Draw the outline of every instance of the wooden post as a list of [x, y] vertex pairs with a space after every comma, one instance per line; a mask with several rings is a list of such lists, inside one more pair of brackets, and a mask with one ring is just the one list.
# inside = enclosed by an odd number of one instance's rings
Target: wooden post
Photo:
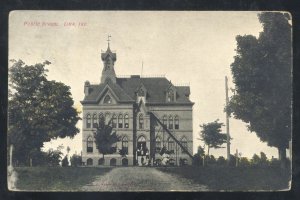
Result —
[[236, 167], [238, 167], [238, 158], [239, 160], [238, 155], [238, 149], [236, 149]]
[[10, 145], [10, 164], [9, 162], [10, 166], [13, 166], [12, 160], [13, 146], [14, 145]]
[[[226, 126], [227, 142], [227, 161], [229, 165], [230, 159], [230, 140], [229, 125], [229, 115], [227, 111], [226, 112]], [[229, 100], [228, 95], [228, 80], [226, 75], [225, 78], [225, 85], [226, 101], [226, 108], [227, 108]]]

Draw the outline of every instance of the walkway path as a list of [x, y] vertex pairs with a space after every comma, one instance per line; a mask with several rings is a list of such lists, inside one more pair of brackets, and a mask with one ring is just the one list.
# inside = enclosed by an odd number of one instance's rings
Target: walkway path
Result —
[[103, 176], [96, 177], [96, 180], [82, 188], [85, 191], [207, 191], [207, 186], [197, 184], [187, 179], [179, 177], [179, 176], [162, 172], [154, 168], [142, 167], [116, 167], [109, 172]]

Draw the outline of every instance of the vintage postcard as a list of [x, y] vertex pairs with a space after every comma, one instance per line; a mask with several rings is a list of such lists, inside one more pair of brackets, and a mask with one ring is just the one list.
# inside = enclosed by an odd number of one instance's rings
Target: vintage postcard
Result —
[[291, 186], [292, 96], [292, 16], [287, 12], [261, 12], [139, 11], [38, 11], [16, 10], [9, 13], [8, 134], [8, 189], [14, 191], [200, 191], [276, 191], [289, 190]]

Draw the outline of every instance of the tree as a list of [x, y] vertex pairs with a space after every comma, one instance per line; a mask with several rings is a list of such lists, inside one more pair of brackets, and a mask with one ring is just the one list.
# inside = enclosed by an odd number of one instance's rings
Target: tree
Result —
[[202, 129], [200, 136], [200, 140], [204, 141], [204, 142], [208, 147], [208, 156], [209, 154], [209, 149], [212, 148], [222, 148], [221, 145], [225, 143], [228, 135], [221, 133], [221, 127], [225, 125], [223, 123], [219, 123], [218, 120], [218, 119], [213, 122], [201, 125], [200, 126]]
[[205, 153], [205, 152], [204, 148], [200, 146], [198, 146], [197, 153], [193, 155], [193, 165], [195, 165], [199, 166], [204, 164], [203, 161]]
[[260, 165], [264, 166], [268, 165], [268, 159], [265, 153], [264, 152], [260, 152]]
[[254, 154], [251, 160], [251, 164], [256, 166], [259, 165], [260, 161], [260, 157], [256, 154]]
[[62, 159], [62, 167], [66, 167], [70, 164], [69, 163], [67, 155]]
[[250, 166], [250, 162], [247, 157], [241, 157], [239, 165], [242, 167], [246, 167]]
[[219, 156], [219, 158], [217, 160], [217, 164], [221, 166], [227, 165], [226, 164], [226, 160], [223, 156]]
[[71, 166], [75, 166], [76, 167], [81, 165], [82, 161], [82, 157], [79, 155], [73, 154], [71, 158], [70, 159]]
[[80, 119], [76, 110], [73, 106], [74, 102], [71, 96], [70, 87], [60, 82], [47, 80], [47, 74], [48, 70], [44, 67], [52, 63], [48, 61], [33, 65], [27, 65], [21, 60], [17, 61], [13, 60], [13, 64], [9, 69], [9, 93], [8, 112], [10, 115], [10, 121], [8, 129], [8, 143], [14, 145], [14, 159], [17, 159], [20, 163], [29, 164], [31, 157], [31, 152], [40, 151], [41, 147], [43, 147], [43, 143], [58, 138], [73, 137], [80, 131], [76, 127], [76, 122]]
[[115, 149], [111, 146], [114, 144], [119, 141], [120, 141], [120, 138], [113, 129], [111, 125], [111, 120], [107, 123], [109, 124], [105, 124], [105, 120], [104, 118], [100, 118], [99, 121], [98, 126], [94, 132], [94, 135], [96, 146], [99, 151], [99, 152], [103, 154], [103, 160], [105, 154], [110, 154], [115, 152]]
[[278, 147], [279, 159], [286, 159], [286, 154], [285, 152], [288, 147], [291, 139], [291, 109], [292, 79], [291, 74], [292, 70], [291, 49], [291, 25], [288, 23], [290, 18], [288, 14], [273, 12], [265, 12], [258, 15], [260, 21], [263, 27], [263, 32], [261, 32], [258, 38], [252, 35], [236, 36], [237, 45], [236, 54], [234, 61], [231, 65], [231, 69], [235, 86], [234, 94], [231, 98], [226, 112], [232, 113], [236, 119], [240, 119], [248, 124], [248, 128], [251, 132], [255, 132], [262, 142], [267, 142], [268, 146]]

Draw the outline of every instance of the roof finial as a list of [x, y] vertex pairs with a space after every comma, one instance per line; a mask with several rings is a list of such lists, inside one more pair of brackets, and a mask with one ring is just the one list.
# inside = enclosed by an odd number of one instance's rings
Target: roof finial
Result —
[[108, 40], [107, 38], [108, 44], [108, 48], [110, 48], [110, 42], [109, 44], [111, 35], [108, 35]]

